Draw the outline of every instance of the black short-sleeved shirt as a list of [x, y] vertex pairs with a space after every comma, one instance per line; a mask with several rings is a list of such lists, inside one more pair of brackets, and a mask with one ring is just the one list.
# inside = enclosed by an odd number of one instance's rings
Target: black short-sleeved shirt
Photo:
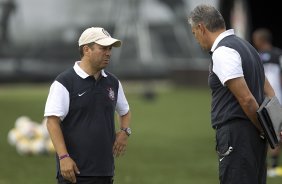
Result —
[[[261, 62], [258, 54], [256, 50], [246, 41], [241, 39], [228, 31], [227, 31], [222, 34], [220, 39], [212, 49], [215, 55], [211, 56], [213, 57], [210, 68], [209, 81], [209, 85], [212, 91], [212, 96], [211, 115], [212, 125], [214, 128], [219, 125], [226, 123], [233, 120], [239, 119], [243, 119], [248, 120], [248, 118], [243, 111], [240, 105], [235, 97], [231, 92], [222, 82], [226, 74], [229, 78], [228, 80], [239, 77], [244, 77], [249, 89], [259, 104], [263, 102], [264, 96], [264, 81], [265, 79], [263, 66]], [[219, 59], [221, 63], [220, 64], [216, 63], [218, 68], [214, 69], [214, 62], [219, 62], [213, 59]], [[220, 77], [213, 71], [218, 71], [221, 75]], [[229, 72], [234, 72], [230, 76]], [[228, 63], [228, 67], [224, 66]], [[224, 71], [227, 67], [228, 71]]]
[[[80, 176], [114, 176], [114, 160], [112, 150], [115, 137], [115, 131], [114, 114], [116, 110], [121, 115], [125, 114], [129, 111], [129, 107], [119, 80], [113, 75], [107, 72], [102, 71], [101, 77], [96, 81], [95, 78], [84, 73], [77, 63], [76, 63], [74, 67], [67, 70], [59, 75], [55, 80], [50, 89], [45, 109], [45, 116], [55, 115], [61, 118], [61, 127], [68, 152], [73, 160], [75, 161], [80, 171]], [[58, 157], [57, 159], [58, 173], [60, 172]]]

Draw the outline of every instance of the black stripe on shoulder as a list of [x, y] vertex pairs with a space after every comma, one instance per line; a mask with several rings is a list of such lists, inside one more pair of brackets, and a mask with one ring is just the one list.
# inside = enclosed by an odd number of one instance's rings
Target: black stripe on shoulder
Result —
[[73, 79], [76, 77], [76, 74], [73, 68], [69, 68], [71, 69], [68, 69], [63, 72], [57, 76], [55, 80], [59, 82], [70, 92], [72, 88]]
[[110, 77], [114, 80], [119, 81], [117, 77], [113, 74], [107, 71], [104, 71], [108, 77]]

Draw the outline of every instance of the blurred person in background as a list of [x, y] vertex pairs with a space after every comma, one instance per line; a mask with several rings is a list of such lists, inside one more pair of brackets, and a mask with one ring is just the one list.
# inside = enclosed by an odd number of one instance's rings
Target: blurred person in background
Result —
[[16, 10], [16, 2], [15, 4], [14, 0], [0, 0], [1, 15], [0, 22], [0, 40], [2, 44], [4, 43], [8, 43], [9, 41], [9, 23], [11, 14]]
[[[85, 30], [81, 35], [78, 42], [81, 57], [81, 61], [75, 62], [74, 66], [59, 74], [51, 86], [45, 108], [44, 116], [47, 117], [47, 127], [56, 151], [57, 171], [57, 179], [59, 184], [73, 183], [90, 184], [112, 184], [114, 173], [114, 156], [119, 156], [124, 153], [128, 142], [128, 138], [131, 133], [129, 126], [130, 122], [130, 115], [129, 106], [120, 81], [112, 74], [104, 70], [110, 61], [112, 47], [121, 47], [121, 41], [111, 37], [109, 33], [104, 29], [99, 27], [92, 27]], [[115, 111], [119, 114], [120, 120], [120, 124], [119, 131], [116, 132], [114, 118]]]
[[203, 4], [194, 8], [188, 17], [188, 21], [191, 26], [192, 32], [198, 42], [202, 48], [210, 53], [211, 59], [209, 74], [209, 84], [212, 93], [211, 116], [211, 123], [216, 132], [216, 149], [218, 154], [219, 168], [219, 179], [221, 184], [236, 184], [240, 183], [257, 184], [266, 184], [266, 160], [267, 144], [263, 134], [263, 130], [258, 120], [256, 112], [266, 96], [273, 97], [275, 94], [264, 73], [264, 69], [256, 50], [251, 44], [235, 35], [233, 29], [226, 30], [225, 21], [219, 11], [213, 6]]
[[[255, 47], [258, 51], [261, 59], [263, 63], [265, 74], [274, 90], [277, 97], [281, 105], [282, 99], [282, 79], [282, 72], [282, 50], [279, 48], [273, 46], [272, 41], [272, 36], [271, 31], [265, 28], [259, 28], [254, 31], [252, 37], [253, 43]], [[278, 176], [282, 176], [282, 168], [279, 168], [279, 156], [281, 147], [281, 143], [279, 146], [274, 149], [269, 148], [270, 159], [269, 168], [267, 173], [269, 177]]]

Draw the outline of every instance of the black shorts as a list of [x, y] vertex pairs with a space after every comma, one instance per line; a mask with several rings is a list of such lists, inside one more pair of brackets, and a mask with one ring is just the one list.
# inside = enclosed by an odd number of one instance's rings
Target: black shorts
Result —
[[258, 132], [255, 127], [250, 121], [242, 120], [235, 121], [229, 122], [217, 129], [216, 130], [216, 150], [218, 154], [219, 162], [219, 176], [220, 184], [266, 184], [266, 161], [267, 147], [266, 140], [261, 139]]
[[[98, 176], [84, 177], [83, 176], [75, 178], [77, 179], [77, 184], [113, 184], [113, 177], [111, 176]], [[60, 184], [72, 184], [72, 183], [66, 180], [60, 175], [57, 178], [57, 183]]]

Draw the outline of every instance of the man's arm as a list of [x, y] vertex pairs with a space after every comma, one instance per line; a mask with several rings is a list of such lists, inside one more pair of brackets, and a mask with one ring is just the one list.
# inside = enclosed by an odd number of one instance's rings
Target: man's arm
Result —
[[122, 116], [120, 116], [120, 128], [128, 128], [130, 124], [131, 116], [131, 114], [129, 110], [128, 113]]
[[65, 143], [61, 129], [60, 124], [60, 118], [55, 116], [51, 116], [47, 117], [47, 127], [50, 137], [52, 141], [57, 154], [58, 154], [58, 156], [64, 155], [68, 153], [66, 148]]
[[[125, 131], [118, 131], [116, 134], [116, 139], [113, 148], [113, 152], [114, 156], [119, 157], [117, 156], [123, 155], [126, 150], [126, 148], [128, 141], [128, 136]], [[128, 113], [124, 115], [119, 117], [120, 121], [120, 128], [129, 128], [131, 118], [131, 114], [129, 110]]]
[[257, 116], [256, 112], [259, 107], [259, 106], [256, 100], [250, 91], [248, 87], [244, 78], [242, 77], [238, 77], [240, 78], [237, 78], [229, 80], [225, 83], [229, 89], [233, 94], [238, 101], [240, 105], [244, 112], [258, 130], [260, 132], [262, 132], [263, 131], [258, 119]]
[[65, 155], [65, 157], [61, 159], [60, 160], [60, 167], [62, 176], [73, 183], [77, 182], [76, 181], [75, 173], [79, 175], [79, 171], [74, 161], [68, 156], [67, 157], [68, 153], [65, 143], [63, 135], [61, 129], [60, 124], [61, 122], [59, 117], [53, 116], [48, 116], [47, 119], [47, 128], [51, 139], [57, 154], [60, 157], [64, 155]]

